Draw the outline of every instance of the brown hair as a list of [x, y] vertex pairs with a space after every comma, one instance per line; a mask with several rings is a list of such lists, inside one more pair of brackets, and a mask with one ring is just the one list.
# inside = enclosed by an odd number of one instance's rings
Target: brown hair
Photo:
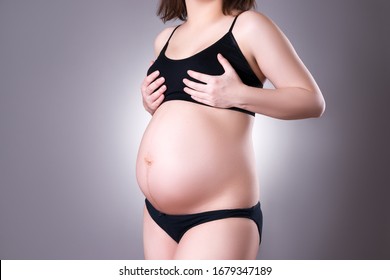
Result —
[[[164, 23], [170, 20], [175, 19], [186, 20], [187, 16], [187, 12], [185, 2], [185, 0], [160, 0], [159, 7], [157, 11], [157, 15], [161, 18]], [[223, 0], [223, 5], [222, 9], [224, 14], [231, 14], [234, 10], [245, 11], [250, 9], [255, 8], [256, 4], [255, 0]]]

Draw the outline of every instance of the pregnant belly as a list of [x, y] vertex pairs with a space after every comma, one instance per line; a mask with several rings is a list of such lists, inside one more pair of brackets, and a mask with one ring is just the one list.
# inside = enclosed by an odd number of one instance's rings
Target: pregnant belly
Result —
[[187, 213], [205, 210], [209, 207], [225, 207], [226, 201], [233, 207], [252, 205], [258, 198], [253, 198], [257, 184], [254, 168], [253, 155], [250, 137], [251, 117], [231, 110], [220, 110], [181, 101], [170, 101], [162, 105], [154, 115], [145, 132], [139, 150], [137, 160], [137, 180], [142, 191], [149, 200], [162, 211], [169, 213]]

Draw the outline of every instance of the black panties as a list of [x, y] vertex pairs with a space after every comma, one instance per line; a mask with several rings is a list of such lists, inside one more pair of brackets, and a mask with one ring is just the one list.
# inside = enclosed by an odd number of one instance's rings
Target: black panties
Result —
[[255, 206], [249, 208], [216, 210], [190, 214], [173, 215], [162, 213], [155, 208], [146, 198], [145, 203], [148, 211], [153, 220], [173, 239], [178, 243], [186, 231], [197, 225], [207, 222], [225, 218], [240, 217], [247, 218], [253, 220], [257, 226], [261, 243], [261, 236], [263, 219], [259, 201]]

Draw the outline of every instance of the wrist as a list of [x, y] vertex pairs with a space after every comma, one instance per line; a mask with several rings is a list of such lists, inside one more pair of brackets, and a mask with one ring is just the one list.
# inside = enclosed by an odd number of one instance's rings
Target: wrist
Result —
[[243, 83], [239, 85], [235, 91], [235, 93], [232, 101], [233, 103], [233, 107], [244, 109], [247, 107], [247, 100], [246, 96], [250, 87]]

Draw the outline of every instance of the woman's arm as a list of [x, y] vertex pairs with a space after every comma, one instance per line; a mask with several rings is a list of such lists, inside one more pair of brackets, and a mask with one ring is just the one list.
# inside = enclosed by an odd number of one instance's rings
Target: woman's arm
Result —
[[240, 16], [240, 22], [237, 22], [235, 29], [242, 39], [246, 49], [255, 60], [264, 76], [274, 85], [275, 89], [265, 89], [250, 87], [242, 83], [238, 76], [226, 59], [219, 55], [218, 58], [226, 73], [220, 76], [210, 76], [189, 70], [189, 75], [208, 84], [204, 85], [191, 82], [185, 78], [185, 91], [193, 96], [196, 100], [218, 107], [237, 107], [279, 119], [298, 119], [321, 116], [325, 108], [325, 102], [321, 92], [315, 81], [298, 56], [287, 38], [273, 22], [264, 15], [251, 11]]
[[[165, 80], [164, 77], [159, 77], [160, 73], [158, 71], [154, 71], [154, 72], [144, 78], [141, 85], [141, 91], [142, 95], [143, 105], [146, 111], [153, 115], [154, 113], [161, 104], [164, 98], [163, 94], [166, 90], [166, 86], [164, 84]], [[156, 58], [161, 51], [165, 43], [172, 31], [174, 27], [168, 27], [158, 34], [155, 40], [154, 45], [154, 52]], [[152, 60], [151, 64], [155, 62]]]

